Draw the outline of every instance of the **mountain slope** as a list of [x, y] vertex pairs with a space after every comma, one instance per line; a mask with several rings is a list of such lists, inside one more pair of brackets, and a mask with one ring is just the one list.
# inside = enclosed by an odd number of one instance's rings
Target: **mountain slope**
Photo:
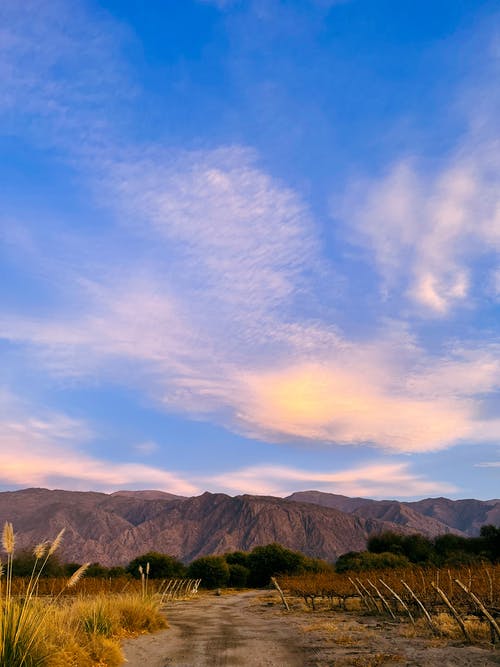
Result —
[[468, 500], [451, 500], [444, 498], [432, 498], [414, 502], [401, 502], [393, 500], [385, 500], [379, 501], [361, 498], [350, 498], [345, 496], [315, 491], [306, 491], [292, 494], [286, 499], [295, 502], [308, 502], [322, 506], [335, 508], [358, 516], [391, 522], [431, 537], [450, 532], [471, 536], [477, 535], [482, 525], [489, 524], [500, 525], [500, 500], [482, 501], [472, 499]]
[[[363, 549], [369, 536], [395, 526], [387, 522], [353, 516], [335, 509], [304, 503], [295, 503], [279, 498], [255, 496], [231, 496], [207, 493], [193, 498], [162, 497], [155, 494], [151, 499], [146, 495], [87, 493], [38, 489], [0, 493], [0, 523], [8, 520], [14, 523], [19, 546], [31, 546], [47, 538], [55, 536], [62, 527], [66, 528], [61, 556], [70, 561], [97, 561], [105, 565], [126, 563], [139, 554], [152, 550], [173, 554], [187, 562], [201, 555], [240, 549], [249, 550], [256, 546], [276, 542], [309, 555], [333, 560], [346, 551]], [[405, 526], [395, 528], [407, 533]]]

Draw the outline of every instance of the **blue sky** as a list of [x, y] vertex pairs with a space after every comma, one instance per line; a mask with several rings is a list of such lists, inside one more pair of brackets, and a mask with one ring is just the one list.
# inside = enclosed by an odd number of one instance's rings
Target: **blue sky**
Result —
[[403, 2], [385, 0], [195, 0], [3, 1], [0, 7], [0, 407], [1, 489], [41, 487], [104, 490], [155, 488], [187, 495], [204, 492], [283, 494], [313, 488], [342, 494], [409, 499], [431, 496], [492, 498], [499, 496], [500, 468], [500, 86], [500, 16], [496, 2], [465, 0]]

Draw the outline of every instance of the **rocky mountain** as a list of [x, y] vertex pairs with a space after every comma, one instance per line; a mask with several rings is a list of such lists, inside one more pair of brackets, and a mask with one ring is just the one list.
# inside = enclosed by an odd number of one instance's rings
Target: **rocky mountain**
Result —
[[403, 502], [392, 500], [377, 501], [363, 498], [350, 498], [345, 496], [315, 491], [306, 491], [293, 494], [286, 499], [293, 501], [314, 503], [321, 506], [334, 508], [357, 516], [390, 522], [430, 536], [435, 536], [449, 532], [470, 536], [478, 536], [481, 525], [489, 524], [500, 525], [500, 500], [479, 501], [474, 499], [454, 500], [443, 498], [432, 498], [414, 502]]
[[238, 549], [249, 550], [256, 546], [276, 542], [309, 555], [332, 561], [347, 551], [365, 549], [367, 538], [388, 529], [407, 534], [418, 532], [431, 537], [446, 532], [468, 531], [485, 522], [498, 523], [499, 501], [450, 501], [446, 499], [432, 499], [411, 503], [350, 498], [317, 492], [295, 493], [288, 499], [246, 495], [233, 497], [223, 494], [204, 493], [200, 496], [187, 498], [157, 491], [118, 492], [111, 494], [40, 489], [0, 492], [0, 526], [6, 521], [13, 522], [19, 548], [28, 547], [55, 536], [62, 527], [66, 528], [61, 555], [64, 560], [100, 562], [104, 565], [124, 564], [146, 551], [153, 550], [171, 554], [187, 562], [202, 555], [222, 553]]
[[404, 503], [409, 507], [415, 510], [425, 517], [435, 518], [453, 528], [462, 531], [468, 535], [473, 536], [478, 535], [481, 526], [491, 524], [500, 526], [500, 499], [482, 501], [471, 499], [453, 501], [446, 498], [434, 498], [414, 502]]
[[[333, 560], [346, 551], [363, 549], [368, 537], [394, 527], [392, 523], [375, 519], [356, 516], [328, 507], [271, 497], [253, 496], [231, 496], [206, 493], [198, 497], [184, 498], [158, 492], [119, 492], [110, 495], [92, 492], [51, 491], [44, 489], [28, 489], [19, 491], [0, 493], [0, 524], [7, 520], [13, 522], [19, 547], [27, 547], [54, 536], [64, 526], [66, 530], [61, 555], [67, 561], [97, 561], [105, 565], [125, 563], [150, 549], [171, 554], [187, 562], [201, 555], [225, 552], [238, 549], [249, 550], [256, 546], [276, 542], [313, 556]], [[397, 531], [408, 532], [406, 526], [398, 526]]]

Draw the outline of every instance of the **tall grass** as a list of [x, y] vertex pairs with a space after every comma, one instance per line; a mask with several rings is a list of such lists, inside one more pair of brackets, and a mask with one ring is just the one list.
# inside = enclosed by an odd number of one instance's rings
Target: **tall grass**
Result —
[[[2, 534], [2, 545], [7, 557], [5, 572], [5, 582], [0, 575], [0, 666], [8, 667], [35, 667], [43, 664], [45, 656], [42, 644], [46, 618], [51, 606], [58, 598], [54, 598], [47, 604], [42, 604], [33, 596], [41, 574], [49, 558], [58, 548], [62, 540], [64, 529], [60, 531], [52, 543], [42, 542], [34, 548], [35, 561], [32, 572], [22, 597], [15, 597], [12, 592], [13, 562], [15, 547], [15, 536], [12, 524], [6, 521]], [[66, 588], [74, 586], [84, 573], [89, 564], [87, 563], [79, 568], [65, 584]]]
[[97, 595], [92, 598], [68, 598], [63, 595], [79, 582], [89, 564], [84, 564], [62, 585], [57, 586], [58, 594], [38, 599], [37, 594], [41, 575], [50, 556], [58, 549], [63, 537], [63, 529], [52, 542], [43, 542], [34, 548], [35, 561], [30, 577], [24, 580], [22, 589], [14, 585], [13, 564], [15, 545], [15, 534], [11, 523], [6, 522], [2, 534], [2, 546], [7, 558], [5, 564], [0, 563], [0, 667], [92, 667], [99, 666], [116, 667], [124, 662], [119, 643], [119, 638], [145, 632], [151, 632], [168, 625], [160, 612], [157, 599], [143, 594]]

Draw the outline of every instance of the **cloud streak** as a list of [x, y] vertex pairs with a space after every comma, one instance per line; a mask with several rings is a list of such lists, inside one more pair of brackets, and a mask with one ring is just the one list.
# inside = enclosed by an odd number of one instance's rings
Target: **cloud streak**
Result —
[[439, 481], [432, 481], [411, 472], [410, 467], [407, 463], [379, 462], [373, 462], [353, 468], [337, 471], [306, 471], [287, 466], [257, 465], [215, 476], [211, 481], [215, 488], [227, 489], [229, 493], [234, 492], [256, 494], [285, 496], [295, 491], [315, 489], [338, 494], [376, 498], [399, 497], [410, 497], [455, 492], [456, 488], [451, 484]]
[[[498, 132], [495, 128], [481, 136], [472, 131], [455, 153], [437, 167], [411, 159], [401, 160], [388, 169], [387, 174], [380, 179], [360, 181], [354, 185], [342, 208], [341, 215], [356, 231], [349, 236], [354, 243], [361, 244], [372, 253], [387, 290], [398, 292], [402, 286], [408, 298], [421, 309], [422, 314], [444, 317], [454, 308], [469, 306], [479, 294], [484, 295], [486, 285], [494, 279], [500, 245], [500, 164], [498, 157]], [[493, 261], [493, 268], [487, 281], [477, 270], [476, 265]]]
[[57, 413], [29, 415], [29, 408], [4, 391], [0, 397], [0, 451], [3, 461], [0, 476], [0, 483], [9, 485], [61, 487], [85, 490], [90, 487], [96, 490], [115, 490], [132, 485], [160, 487], [181, 494], [192, 494], [198, 491], [197, 487], [173, 473], [139, 463], [114, 463], [88, 455], [84, 450], [84, 445], [93, 435], [88, 426], [82, 422]]
[[[30, 407], [4, 391], [0, 395], [0, 452], [3, 460], [0, 483], [21, 486], [61, 487], [84, 490], [88, 488], [109, 492], [127, 488], [152, 488], [182, 495], [196, 495], [207, 489], [217, 492], [263, 494], [283, 496], [298, 490], [306, 490], [312, 487], [326, 491], [350, 495], [360, 495], [372, 497], [385, 497], [389, 495], [408, 497], [444, 492], [453, 492], [457, 489], [449, 483], [433, 481], [412, 472], [408, 463], [392, 462], [370, 462], [353, 468], [334, 471], [301, 470], [293, 467], [261, 464], [240, 469], [204, 475], [190, 473], [188, 482], [185, 474], [134, 461], [118, 463], [100, 459], [85, 452], [86, 446], [97, 436], [87, 424], [60, 413], [44, 412], [31, 413]], [[136, 447], [140, 455], [156, 453], [158, 446], [150, 441]]]

